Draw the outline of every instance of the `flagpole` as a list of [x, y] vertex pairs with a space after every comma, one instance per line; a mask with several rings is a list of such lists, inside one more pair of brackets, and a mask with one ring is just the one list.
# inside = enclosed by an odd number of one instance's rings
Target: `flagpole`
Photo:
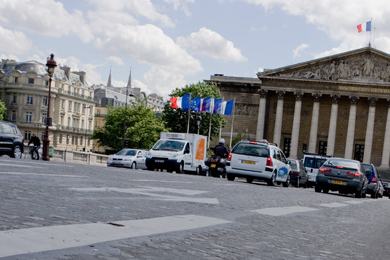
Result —
[[210, 144], [211, 132], [212, 119], [213, 111], [211, 111], [210, 116], [209, 128], [208, 139], [208, 148], [210, 148]]
[[233, 108], [232, 121], [231, 129], [230, 138], [230, 142], [229, 147], [231, 151], [232, 148], [232, 139], [233, 133], [234, 117], [235, 105], [235, 101], [236, 99], [234, 98]]
[[190, 121], [190, 117], [191, 103], [191, 93], [190, 96], [189, 100], [188, 115], [188, 120], [187, 131], [187, 135], [189, 133]]

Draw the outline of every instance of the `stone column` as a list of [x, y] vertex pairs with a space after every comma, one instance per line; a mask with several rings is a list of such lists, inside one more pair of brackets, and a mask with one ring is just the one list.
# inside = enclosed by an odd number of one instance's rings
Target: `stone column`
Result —
[[256, 140], [260, 140], [264, 138], [264, 127], [265, 119], [266, 101], [266, 96], [267, 90], [261, 88], [260, 93], [259, 108], [257, 125], [256, 136]]
[[336, 134], [337, 121], [338, 107], [338, 103], [340, 96], [338, 95], [333, 95], [332, 97], [331, 95], [332, 101], [332, 103], [330, 121], [328, 135], [327, 146], [327, 150], [326, 154], [329, 155], [334, 155], [334, 151]]
[[374, 129], [375, 113], [375, 106], [378, 98], [372, 97], [368, 99], [370, 104], [369, 106], [369, 110], [367, 124], [365, 141], [364, 152], [363, 163], [370, 163], [371, 161], [372, 144], [373, 138]]
[[355, 96], [351, 96], [350, 99], [351, 103], [350, 107], [349, 118], [348, 124], [346, 141], [345, 152], [344, 158], [348, 159], [352, 159], [353, 158], [353, 154], [354, 136], [355, 132], [356, 114], [356, 103], [358, 99], [359, 98]]
[[314, 100], [312, 114], [311, 124], [310, 133], [309, 145], [308, 150], [309, 153], [314, 153], [316, 152], [317, 138], [318, 126], [319, 114], [320, 104], [319, 100], [322, 94], [316, 93], [313, 94]]
[[[387, 169], [389, 168], [390, 150], [390, 104], [389, 102], [389, 107], [388, 109], [386, 125], [385, 132], [383, 148], [382, 155], [382, 160], [381, 164], [379, 168]], [[390, 102], [390, 100], [387, 101]]]
[[302, 97], [302, 93], [300, 92], [296, 92], [295, 95], [296, 99], [294, 113], [293, 123], [291, 141], [291, 146], [290, 155], [289, 157], [293, 159], [297, 159], [298, 157], [298, 147], [299, 141], [300, 123], [301, 117]]
[[284, 98], [285, 92], [283, 91], [279, 91], [277, 92], [278, 98], [277, 105], [275, 122], [274, 133], [273, 142], [277, 144], [280, 148], [281, 134], [282, 127], [283, 111]]

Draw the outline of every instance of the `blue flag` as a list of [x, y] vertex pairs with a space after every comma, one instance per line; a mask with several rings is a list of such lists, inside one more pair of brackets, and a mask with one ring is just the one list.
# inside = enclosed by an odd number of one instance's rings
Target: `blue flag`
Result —
[[214, 99], [214, 107], [213, 114], [221, 114], [222, 106], [222, 98], [218, 98], [220, 99]]
[[211, 112], [212, 106], [212, 97], [207, 97], [203, 99], [201, 112], [206, 112], [211, 113], [212, 111]]
[[184, 111], [189, 111], [191, 103], [191, 95], [189, 94], [185, 94], [182, 98], [182, 102], [181, 107]]
[[201, 97], [198, 97], [191, 100], [191, 110], [193, 110], [195, 112], [200, 112], [201, 110]]
[[232, 116], [233, 115], [234, 99], [231, 100], [226, 102], [226, 105], [224, 113], [226, 115]]
[[371, 21], [367, 21], [369, 22], [366, 22], [366, 31], [371, 31]]

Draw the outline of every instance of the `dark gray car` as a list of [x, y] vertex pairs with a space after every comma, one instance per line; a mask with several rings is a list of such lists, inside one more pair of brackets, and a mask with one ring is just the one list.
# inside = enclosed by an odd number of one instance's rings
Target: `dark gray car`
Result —
[[334, 191], [338, 191], [343, 194], [354, 193], [356, 198], [361, 198], [366, 196], [366, 191], [368, 182], [364, 170], [360, 161], [353, 160], [340, 158], [330, 158], [319, 168], [315, 190], [317, 192], [322, 192], [327, 193], [331, 190]]
[[291, 168], [291, 177], [290, 182], [297, 187], [303, 186], [302, 187], [306, 188], [308, 184], [308, 174], [301, 160], [289, 159], [289, 161]]
[[0, 155], [8, 155], [13, 158], [21, 158], [23, 153], [23, 137], [20, 131], [16, 125], [12, 123], [4, 121], [0, 121]]

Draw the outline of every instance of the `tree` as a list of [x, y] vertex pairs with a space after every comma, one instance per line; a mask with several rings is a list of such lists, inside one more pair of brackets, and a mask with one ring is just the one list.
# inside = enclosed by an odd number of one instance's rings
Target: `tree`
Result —
[[6, 117], [7, 110], [6, 106], [4, 102], [0, 101], [0, 119], [1, 121], [5, 119]]
[[[196, 117], [200, 115], [202, 119], [200, 125], [199, 130], [199, 134], [208, 136], [209, 130], [210, 120], [210, 116], [212, 121], [211, 124], [211, 136], [219, 135], [220, 125], [225, 126], [226, 122], [221, 115], [212, 115], [209, 113], [196, 113], [192, 111], [190, 113], [190, 124], [189, 133], [197, 133], [197, 122]], [[181, 109], [174, 109], [170, 107], [170, 103], [168, 101], [164, 108], [162, 116], [162, 120], [165, 121], [167, 127], [171, 129], [171, 131], [176, 132], [180, 132], [187, 133], [188, 117], [188, 112], [184, 111]], [[207, 97], [220, 98], [220, 93], [218, 88], [213, 84], [198, 82], [200, 83], [187, 85], [185, 87], [180, 89], [176, 88], [170, 95], [172, 97], [180, 97], [186, 94], [191, 94], [191, 98], [201, 97], [203, 98]]]
[[96, 129], [91, 139], [97, 140], [98, 144], [102, 146], [108, 146], [115, 150], [120, 150], [123, 146], [124, 142], [123, 135], [125, 138], [127, 147], [146, 149], [150, 149], [159, 138], [161, 131], [168, 131], [161, 120], [157, 118], [155, 114], [151, 109], [146, 107], [139, 99], [130, 106], [113, 108], [115, 107], [109, 107], [105, 126], [102, 128]]

